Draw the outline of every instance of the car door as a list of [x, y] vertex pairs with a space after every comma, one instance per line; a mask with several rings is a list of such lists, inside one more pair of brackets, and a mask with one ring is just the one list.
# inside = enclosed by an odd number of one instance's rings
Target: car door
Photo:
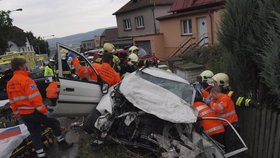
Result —
[[85, 78], [82, 78], [77, 75], [71, 64], [71, 59], [66, 56], [70, 52], [74, 53], [79, 59], [81, 64], [84, 66], [90, 66], [94, 71], [98, 75], [87, 59], [80, 54], [58, 43], [57, 64], [57, 70], [60, 86], [59, 98], [58, 98], [56, 107], [54, 109], [53, 116], [68, 116], [87, 115], [92, 109], [96, 107], [100, 100], [103, 95], [101, 90], [102, 84], [96, 81], [89, 81]]

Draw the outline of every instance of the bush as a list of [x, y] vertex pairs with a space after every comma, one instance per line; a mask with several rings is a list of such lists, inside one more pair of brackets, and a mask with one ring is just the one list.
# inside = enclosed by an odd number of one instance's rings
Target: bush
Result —
[[[219, 39], [221, 46], [225, 48], [223, 52], [223, 59], [226, 64], [226, 68], [229, 75], [231, 77], [232, 85], [240, 95], [249, 95], [261, 102], [266, 98], [271, 98], [270, 95], [276, 95], [280, 96], [280, 93], [276, 91], [276, 86], [279, 90], [278, 80], [280, 73], [276, 71], [279, 64], [279, 51], [277, 47], [277, 41], [279, 44], [279, 19], [276, 18], [277, 12], [280, 12], [280, 0], [228, 0], [225, 7], [225, 11], [221, 23], [221, 28], [219, 32]], [[271, 93], [267, 94], [268, 88]]]
[[206, 47], [198, 48], [188, 51], [185, 53], [184, 53], [183, 57], [186, 62], [192, 62], [198, 64], [204, 65], [206, 69], [208, 69], [214, 72], [214, 73], [225, 72], [226, 69], [225, 68], [223, 57], [221, 55], [224, 50], [220, 45], [213, 45]]

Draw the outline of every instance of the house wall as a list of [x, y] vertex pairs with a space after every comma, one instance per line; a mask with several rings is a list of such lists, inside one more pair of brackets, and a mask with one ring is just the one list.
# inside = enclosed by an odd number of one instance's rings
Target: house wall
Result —
[[8, 41], [8, 44], [10, 48], [9, 47], [9, 51], [18, 52], [20, 52], [20, 50], [18, 46], [13, 42], [12, 41]]
[[89, 41], [82, 41], [81, 44], [84, 49], [89, 50], [90, 49], [94, 49], [95, 47], [95, 40], [91, 40]]
[[[164, 53], [159, 55], [163, 57], [166, 59], [181, 45], [186, 41], [190, 39], [191, 38], [195, 38], [188, 44], [198, 41], [199, 37], [198, 32], [198, 26], [197, 22], [198, 18], [202, 17], [206, 17], [207, 21], [208, 39], [208, 44], [213, 44], [218, 42], [217, 37], [218, 28], [218, 24], [220, 20], [221, 10], [217, 11], [215, 11], [197, 14], [193, 15], [189, 15], [178, 17], [176, 17], [168, 19], [160, 20], [160, 33], [165, 35], [163, 39], [164, 43]], [[182, 20], [186, 20], [191, 18], [192, 22], [192, 35], [182, 35], [182, 26], [181, 22]], [[187, 47], [188, 45], [184, 46]]]
[[95, 38], [94, 43], [96, 48], [101, 48], [102, 47], [101, 44], [101, 37], [99, 36], [95, 36]]
[[[118, 30], [119, 37], [125, 37], [138, 36], [143, 35], [154, 34], [159, 32], [159, 23], [156, 19], [152, 18], [155, 17], [155, 18], [169, 14], [168, 11], [169, 10], [170, 6], [156, 6], [153, 14], [153, 7], [149, 7], [132, 11], [125, 13], [116, 15]], [[139, 16], [143, 16], [144, 20], [144, 28], [139, 29], [137, 28], [136, 27], [136, 23], [135, 18]], [[124, 30], [124, 26], [123, 21], [125, 19], [130, 19], [131, 21], [131, 30]]]
[[[166, 15], [170, 14], [172, 13], [168, 13], [168, 12], [170, 8], [170, 6], [159, 6], [161, 7], [156, 7], [154, 12], [155, 18], [156, 18]], [[158, 20], [155, 19], [156, 27], [156, 33], [159, 33], [160, 29], [160, 25]]]
[[150, 41], [151, 47], [151, 54], [153, 54], [160, 59], [163, 59], [161, 55], [164, 51], [163, 40], [163, 35], [161, 34], [156, 34], [154, 35], [145, 36], [141, 36], [135, 37], [133, 39], [135, 45], [136, 42], [143, 41]]

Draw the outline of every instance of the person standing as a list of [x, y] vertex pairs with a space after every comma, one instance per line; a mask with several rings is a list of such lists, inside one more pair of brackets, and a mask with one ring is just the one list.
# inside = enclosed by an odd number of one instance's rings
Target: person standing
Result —
[[53, 132], [57, 139], [58, 144], [59, 144], [61, 149], [66, 149], [70, 148], [73, 144], [68, 144], [65, 140], [61, 133], [60, 125], [59, 121], [53, 118], [47, 117], [48, 113], [46, 106], [42, 103], [42, 97], [39, 91], [35, 82], [29, 77], [29, 73], [27, 67], [26, 60], [22, 58], [14, 58], [11, 62], [11, 67], [14, 72], [13, 76], [7, 85], [7, 92], [10, 103], [10, 106], [14, 114], [22, 120], [27, 127], [30, 133], [33, 145], [36, 150], [37, 156], [40, 158], [47, 156], [43, 148], [43, 145], [41, 141], [42, 124], [52, 128]]
[[[209, 105], [212, 110], [217, 114], [217, 116], [225, 119], [228, 121], [237, 129], [239, 128], [238, 118], [237, 114], [235, 110], [235, 106], [232, 100], [227, 94], [223, 94], [220, 87], [216, 86], [214, 86], [211, 90], [210, 94], [211, 96], [211, 100], [206, 98], [204, 101], [207, 105]], [[233, 151], [236, 147], [238, 139], [236, 135], [229, 125], [226, 123], [224, 123], [225, 129], [225, 138], [226, 152], [228, 152]]]

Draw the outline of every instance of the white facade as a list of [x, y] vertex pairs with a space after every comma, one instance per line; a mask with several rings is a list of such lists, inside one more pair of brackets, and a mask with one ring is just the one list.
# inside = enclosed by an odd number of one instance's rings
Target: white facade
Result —
[[19, 46], [13, 42], [12, 41], [8, 41], [9, 49], [9, 51], [16, 52], [21, 52], [30, 51], [34, 51], [34, 49], [32, 45], [30, 43], [27, 37], [26, 40], [26, 41], [24, 46]]

